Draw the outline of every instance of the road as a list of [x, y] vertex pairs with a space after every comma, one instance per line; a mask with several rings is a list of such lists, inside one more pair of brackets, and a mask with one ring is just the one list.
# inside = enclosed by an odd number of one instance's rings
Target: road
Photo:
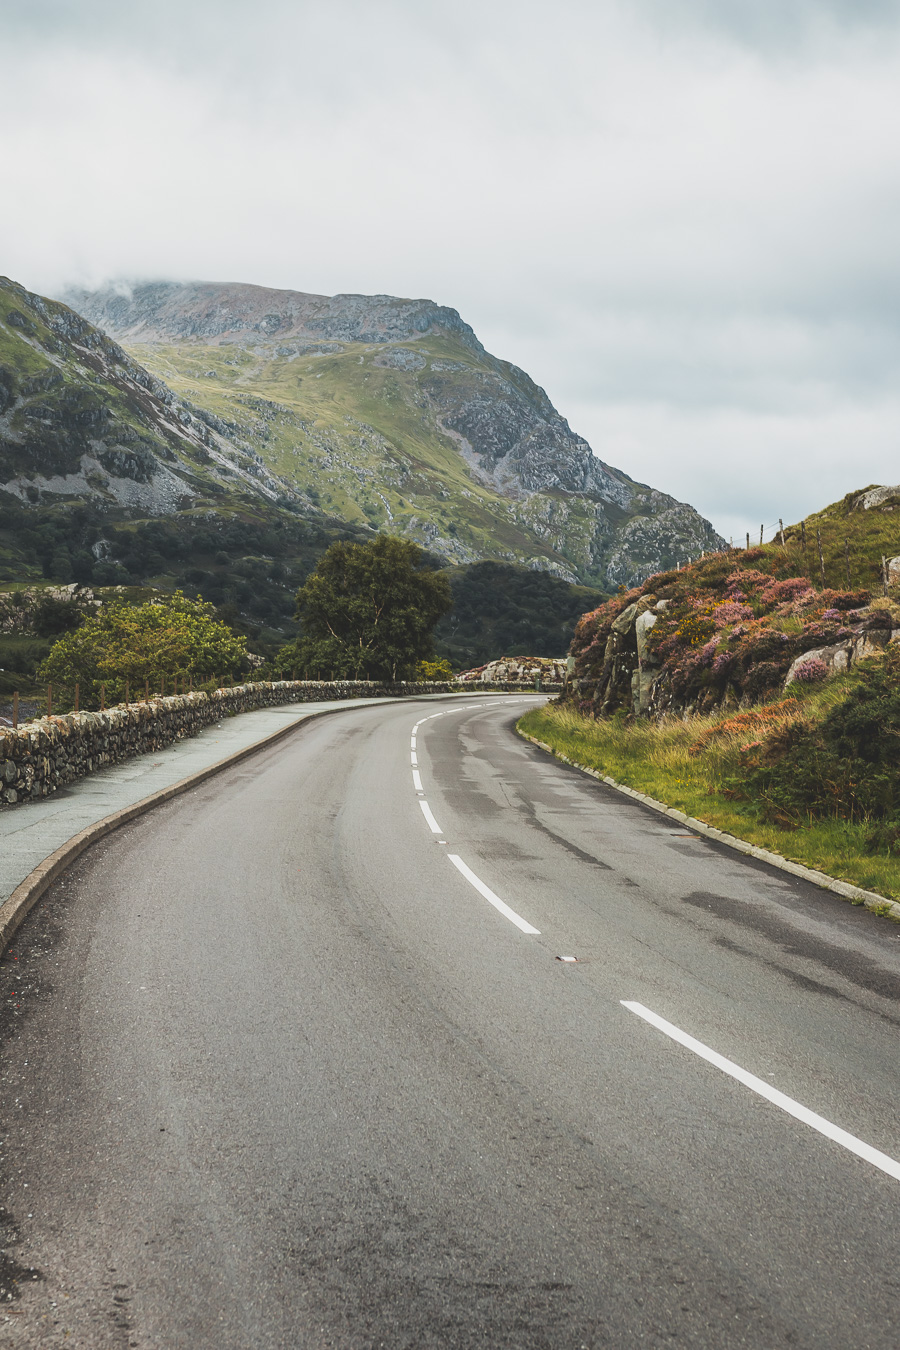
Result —
[[249, 1350], [295, 1347], [806, 1347], [862, 1350], [900, 1345], [900, 929], [797, 879], [704, 840], [520, 741], [512, 728], [528, 699], [373, 706], [322, 719], [95, 845], [39, 905], [4, 961], [2, 1175], [8, 1245], [0, 1346]]

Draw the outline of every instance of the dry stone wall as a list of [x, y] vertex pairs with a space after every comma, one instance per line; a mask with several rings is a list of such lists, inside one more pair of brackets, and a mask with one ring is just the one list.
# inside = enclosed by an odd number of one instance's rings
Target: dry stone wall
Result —
[[104, 712], [84, 712], [40, 718], [15, 729], [0, 729], [0, 805], [10, 806], [47, 796], [53, 791], [99, 769], [143, 753], [152, 752], [196, 733], [226, 716], [270, 706], [299, 702], [423, 693], [450, 692], [458, 687], [451, 682], [422, 684], [403, 683], [282, 681], [250, 684], [215, 691], [155, 698], [147, 702], [116, 706]]
[[[82, 712], [39, 718], [14, 729], [0, 727], [0, 807], [10, 807], [45, 797], [59, 788], [100, 769], [144, 753], [152, 752], [195, 734], [224, 717], [261, 708], [292, 703], [463, 692], [456, 680], [443, 682], [401, 683], [291, 681], [261, 682], [213, 691], [153, 698], [148, 702], [119, 705], [103, 712]], [[533, 691], [533, 683], [500, 682], [479, 688], [500, 692]]]

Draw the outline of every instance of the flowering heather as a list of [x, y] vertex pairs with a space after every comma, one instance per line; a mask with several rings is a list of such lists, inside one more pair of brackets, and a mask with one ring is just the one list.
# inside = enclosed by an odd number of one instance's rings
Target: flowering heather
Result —
[[728, 601], [715, 606], [712, 615], [717, 628], [721, 629], [743, 621], [753, 619], [754, 613], [750, 606], [732, 601]]
[[789, 601], [795, 601], [800, 598], [815, 594], [808, 578], [804, 577], [792, 577], [779, 580], [768, 579], [768, 584], [760, 591], [760, 598], [766, 605], [775, 605]]
[[771, 586], [773, 582], [772, 576], [760, 571], [749, 569], [741, 569], [734, 572], [726, 583], [726, 594], [731, 598], [736, 598], [739, 592], [742, 599], [749, 593], [757, 592], [758, 593]]
[[828, 667], [820, 658], [809, 658], [798, 666], [794, 673], [794, 678], [799, 681], [812, 683], [824, 680], [828, 674]]

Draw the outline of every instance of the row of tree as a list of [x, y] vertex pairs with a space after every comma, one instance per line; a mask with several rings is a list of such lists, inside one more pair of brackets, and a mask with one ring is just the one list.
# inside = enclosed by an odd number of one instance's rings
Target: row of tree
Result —
[[[453, 606], [449, 584], [414, 543], [380, 535], [366, 544], [334, 542], [297, 594], [297, 616], [301, 623], [301, 636], [281, 650], [272, 667], [260, 674], [303, 677], [401, 681], [418, 673], [437, 678], [450, 673], [435, 662], [421, 669], [433, 656], [433, 632], [437, 621]], [[248, 674], [256, 665], [246, 646], [246, 639], [217, 618], [211, 605], [176, 592], [139, 605], [116, 599], [84, 614], [77, 626], [56, 641], [40, 670], [43, 679], [71, 695], [77, 685], [83, 707], [100, 700], [102, 692], [110, 702], [148, 686], [154, 692], [209, 680], [237, 679]]]

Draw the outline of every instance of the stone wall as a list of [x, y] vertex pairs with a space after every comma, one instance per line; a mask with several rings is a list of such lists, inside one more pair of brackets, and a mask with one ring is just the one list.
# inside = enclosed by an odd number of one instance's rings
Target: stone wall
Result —
[[[104, 712], [84, 712], [45, 717], [24, 724], [17, 729], [0, 728], [0, 806], [10, 806], [45, 797], [55, 790], [97, 770], [143, 753], [152, 752], [193, 734], [225, 717], [269, 706], [301, 702], [462, 692], [456, 681], [384, 684], [362, 681], [281, 681], [250, 684], [203, 693], [151, 698], [149, 702], [119, 705]], [[493, 686], [498, 692], [522, 691], [523, 685], [506, 684]]]

